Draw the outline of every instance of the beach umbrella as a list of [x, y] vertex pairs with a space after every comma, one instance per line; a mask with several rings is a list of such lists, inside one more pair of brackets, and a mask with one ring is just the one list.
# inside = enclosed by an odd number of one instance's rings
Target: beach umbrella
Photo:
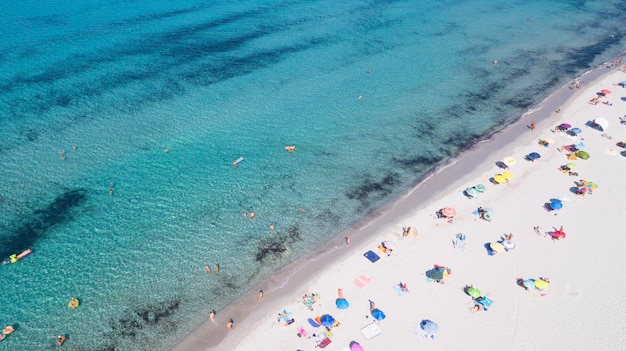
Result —
[[574, 169], [578, 166], [576, 164], [572, 163], [567, 163], [566, 166], [568, 169]]
[[536, 152], [533, 152], [527, 155], [527, 159], [532, 160], [530, 161], [541, 158], [541, 156], [540, 154]]
[[583, 132], [583, 130], [579, 128], [573, 128], [569, 131], [575, 134], [579, 134]]
[[417, 228], [415, 227], [411, 227], [407, 236], [407, 237], [412, 238], [416, 238], [418, 233]]
[[509, 179], [513, 179], [514, 177], [514, 176], [511, 172], [505, 171], [506, 172], [502, 172], [501, 174], [504, 178], [508, 180]]
[[581, 150], [577, 150], [579, 151], [576, 151], [575, 155], [580, 158], [584, 160], [586, 160], [590, 158], [590, 156], [588, 152]]
[[511, 166], [515, 165], [516, 162], [514, 158], [512, 157], [505, 157], [503, 160], [503, 161], [507, 166]]
[[446, 207], [441, 210], [441, 214], [445, 217], [446, 217], [450, 218], [455, 216], [457, 212], [456, 211], [454, 208], [448, 207]]
[[438, 332], [439, 328], [438, 324], [432, 321], [428, 320], [422, 320], [420, 323], [420, 328], [425, 332], [432, 335]]
[[611, 91], [607, 89], [603, 89], [600, 91], [601, 93], [606, 95], [607, 94], [611, 94]]
[[320, 327], [320, 324], [312, 318], [308, 318], [307, 320], [309, 324], [313, 327], [318, 328], [316, 327]]
[[562, 202], [561, 201], [557, 199], [552, 199], [550, 203], [550, 207], [554, 210], [558, 210], [562, 208], [563, 206]]
[[534, 285], [537, 289], [541, 290], [545, 290], [549, 285], [549, 283], [542, 279], [538, 279], [534, 281]]
[[476, 188], [472, 187], [465, 189], [466, 194], [473, 197], [478, 195], [478, 190]]
[[491, 249], [495, 252], [501, 252], [506, 251], [504, 247], [501, 243], [497, 242], [491, 242], [490, 245]]
[[431, 279], [436, 280], [440, 280], [444, 278], [444, 276], [445, 268], [433, 268], [433, 269], [426, 271], [426, 276]]
[[382, 320], [386, 318], [386, 316], [383, 311], [380, 311], [382, 310], [375, 308], [377, 309], [375, 309], [371, 311], [372, 317], [376, 319], [377, 320]]
[[477, 184], [474, 188], [480, 192], [484, 192], [486, 189], [485, 185], [481, 184]]
[[325, 314], [321, 316], [320, 321], [321, 322], [320, 324], [326, 327], [329, 327], [333, 325], [335, 321], [335, 320], [332, 316], [328, 314]]
[[576, 149], [580, 150], [583, 149], [586, 145], [585, 146], [584, 142], [580, 141], [572, 145], [577, 148]]
[[516, 245], [510, 240], [506, 240], [502, 242], [503, 247], [507, 250], [509, 250], [514, 249]]
[[558, 239], [562, 239], [566, 237], [566, 233], [560, 230], [556, 230], [558, 231], [553, 232], [551, 236]]
[[492, 212], [487, 212], [483, 214], [483, 218], [488, 221], [489, 221], [493, 219], [493, 217], [491, 213]]
[[501, 174], [498, 174], [493, 177], [493, 180], [498, 184], [506, 182], [506, 178]]
[[467, 289], [467, 293], [472, 297], [477, 298], [481, 296], [482, 295], [480, 290], [472, 286]]
[[530, 289], [535, 287], [534, 283], [535, 279], [526, 279], [522, 281], [522, 284], [526, 289]]
[[599, 186], [595, 183], [591, 182], [586, 182], [585, 186], [590, 189], [593, 190], [597, 189], [598, 187]]
[[599, 126], [602, 131], [606, 131], [608, 129], [609, 123], [605, 118], [600, 117], [594, 119], [593, 122], [595, 125]]
[[350, 344], [350, 351], [364, 351], [364, 350], [361, 345], [357, 342], [355, 341], [351, 341]]
[[349, 306], [349, 302], [344, 298], [339, 298], [337, 299], [336, 300], [336, 304], [337, 308], [342, 309], [347, 309]]
[[618, 85], [624, 87], [626, 87], [626, 81], [623, 81], [618, 84]]
[[563, 123], [559, 125], [559, 129], [567, 129], [571, 128], [571, 125], [567, 123]]

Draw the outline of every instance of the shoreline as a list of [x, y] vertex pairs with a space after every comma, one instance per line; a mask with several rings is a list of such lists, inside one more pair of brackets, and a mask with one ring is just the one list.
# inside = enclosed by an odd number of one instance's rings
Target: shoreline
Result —
[[[324, 270], [343, 260], [350, 255], [362, 250], [365, 243], [383, 232], [401, 236], [401, 223], [411, 226], [416, 225], [419, 233], [421, 226], [408, 218], [413, 213], [431, 205], [433, 198], [454, 191], [467, 181], [476, 172], [493, 167], [494, 161], [525, 146], [530, 132], [527, 126], [533, 120], [537, 125], [537, 130], [542, 130], [554, 125], [554, 120], [563, 116], [553, 112], [571, 99], [580, 98], [586, 87], [578, 91], [572, 91], [567, 84], [550, 93], [546, 98], [500, 130], [494, 131], [475, 143], [471, 148], [451, 157], [446, 163], [439, 166], [420, 180], [403, 194], [377, 209], [335, 236], [325, 244], [315, 249], [310, 256], [304, 257], [271, 275], [260, 284], [252, 288], [242, 297], [216, 315], [217, 326], [207, 320], [184, 337], [172, 350], [232, 350], [263, 321], [276, 310], [280, 310], [286, 301], [290, 301], [298, 295], [304, 286], [320, 277]], [[605, 63], [580, 75], [586, 86], [610, 74], [615, 69], [608, 69]], [[235, 328], [228, 334], [224, 325], [232, 317], [235, 321]], [[262, 288], [265, 294], [262, 304], [257, 301], [257, 293]], [[344, 236], [351, 237], [351, 246], [345, 246]], [[623, 57], [625, 53], [620, 53], [617, 57]], [[497, 154], [502, 157], [492, 157]]]

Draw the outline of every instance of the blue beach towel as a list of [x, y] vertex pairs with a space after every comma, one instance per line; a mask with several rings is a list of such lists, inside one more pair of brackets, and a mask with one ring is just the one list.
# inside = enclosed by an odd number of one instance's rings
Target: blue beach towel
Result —
[[374, 263], [380, 259], [380, 256], [379, 256], [371, 250], [365, 253], [364, 252], [364, 256], [373, 263]]

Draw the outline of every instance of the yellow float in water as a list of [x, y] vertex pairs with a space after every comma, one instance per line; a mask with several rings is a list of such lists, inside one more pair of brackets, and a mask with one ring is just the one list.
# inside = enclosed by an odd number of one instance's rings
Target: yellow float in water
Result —
[[78, 307], [79, 305], [79, 300], [76, 298], [71, 298], [68, 305], [69, 308], [74, 309]]

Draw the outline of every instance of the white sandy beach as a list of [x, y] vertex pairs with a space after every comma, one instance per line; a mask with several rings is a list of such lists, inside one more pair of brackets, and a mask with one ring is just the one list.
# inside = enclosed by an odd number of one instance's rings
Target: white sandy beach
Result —
[[[331, 244], [338, 247], [305, 266], [286, 282], [282, 277], [292, 274], [288, 270], [264, 286], [265, 300], [257, 302], [257, 291], [252, 291], [234, 309], [218, 312], [215, 325], [207, 321], [174, 350], [314, 350], [318, 346], [314, 334], [323, 334], [324, 327], [313, 328], [306, 319], [331, 314], [340, 324], [330, 330], [332, 342], [323, 349], [334, 351], [350, 350], [350, 341], [357, 341], [366, 351], [405, 350], [595, 350], [625, 350], [626, 341], [621, 328], [626, 324], [626, 277], [622, 271], [625, 244], [623, 202], [626, 197], [626, 158], [619, 153], [626, 150], [615, 143], [626, 140], [626, 125], [619, 122], [626, 114], [626, 89], [616, 85], [626, 79], [626, 73], [616, 69], [600, 68], [581, 79], [586, 82], [581, 89], [562, 88], [535, 110], [487, 141], [464, 153], [398, 201], [382, 209], [366, 222], [357, 224]], [[494, 302], [488, 311], [471, 312], [472, 300], [463, 290], [471, 283]], [[387, 315], [377, 323], [382, 333], [368, 340], [360, 331], [375, 320], [370, 314], [368, 299]], [[488, 179], [503, 171], [495, 163], [511, 156], [517, 161], [506, 170], [515, 176], [507, 184], [494, 184]], [[513, 234], [514, 249], [489, 255], [485, 245], [509, 233]], [[424, 273], [436, 264], [449, 267], [452, 272], [443, 285], [428, 280]], [[516, 279], [550, 277], [550, 286], [543, 291], [522, 289]], [[425, 319], [436, 322], [440, 328], [433, 340], [414, 333], [415, 326]], [[571, 160], [561, 147], [583, 141], [590, 158]], [[592, 195], [577, 196], [572, 190], [581, 179], [598, 184]], [[435, 213], [443, 207], [453, 207], [457, 213], [452, 223], [435, 217]], [[563, 122], [583, 130], [577, 137], [552, 130]], [[486, 191], [471, 199], [463, 195], [465, 188], [484, 183]], [[317, 292], [321, 297], [310, 311], [302, 302], [301, 296]], [[609, 127], [603, 132], [586, 125], [599, 116], [609, 121]], [[397, 247], [389, 257], [376, 248], [386, 239], [395, 242]], [[339, 287], [351, 305], [342, 311], [334, 305]], [[543, 234], [564, 227], [566, 238], [554, 242]], [[487, 222], [474, 213], [479, 206], [492, 210], [493, 220]], [[612, 91], [601, 99], [613, 105], [587, 103], [603, 89]], [[562, 199], [563, 209], [549, 211], [543, 206], [552, 199]], [[466, 248], [462, 250], [452, 245], [458, 232], [466, 235]], [[559, 171], [559, 167], [570, 162], [576, 164], [576, 177]], [[416, 238], [402, 237], [402, 226], [416, 227], [419, 231]], [[276, 319], [283, 309], [296, 321], [289, 325]], [[370, 249], [381, 256], [379, 261], [372, 263], [362, 255]], [[409, 292], [400, 295], [392, 288], [400, 282], [406, 283]], [[532, 162], [523, 159], [530, 152], [538, 152], [542, 157]], [[353, 282], [361, 275], [372, 280], [360, 287]], [[231, 317], [235, 320], [233, 331], [226, 333], [226, 323]], [[539, 145], [538, 139], [553, 139], [547, 147]], [[344, 235], [350, 235], [351, 244], [346, 247], [342, 240]], [[300, 327], [307, 331], [309, 337], [297, 336]], [[531, 131], [526, 125], [537, 121], [537, 128]], [[540, 234], [535, 233], [534, 226], [542, 228]]]

